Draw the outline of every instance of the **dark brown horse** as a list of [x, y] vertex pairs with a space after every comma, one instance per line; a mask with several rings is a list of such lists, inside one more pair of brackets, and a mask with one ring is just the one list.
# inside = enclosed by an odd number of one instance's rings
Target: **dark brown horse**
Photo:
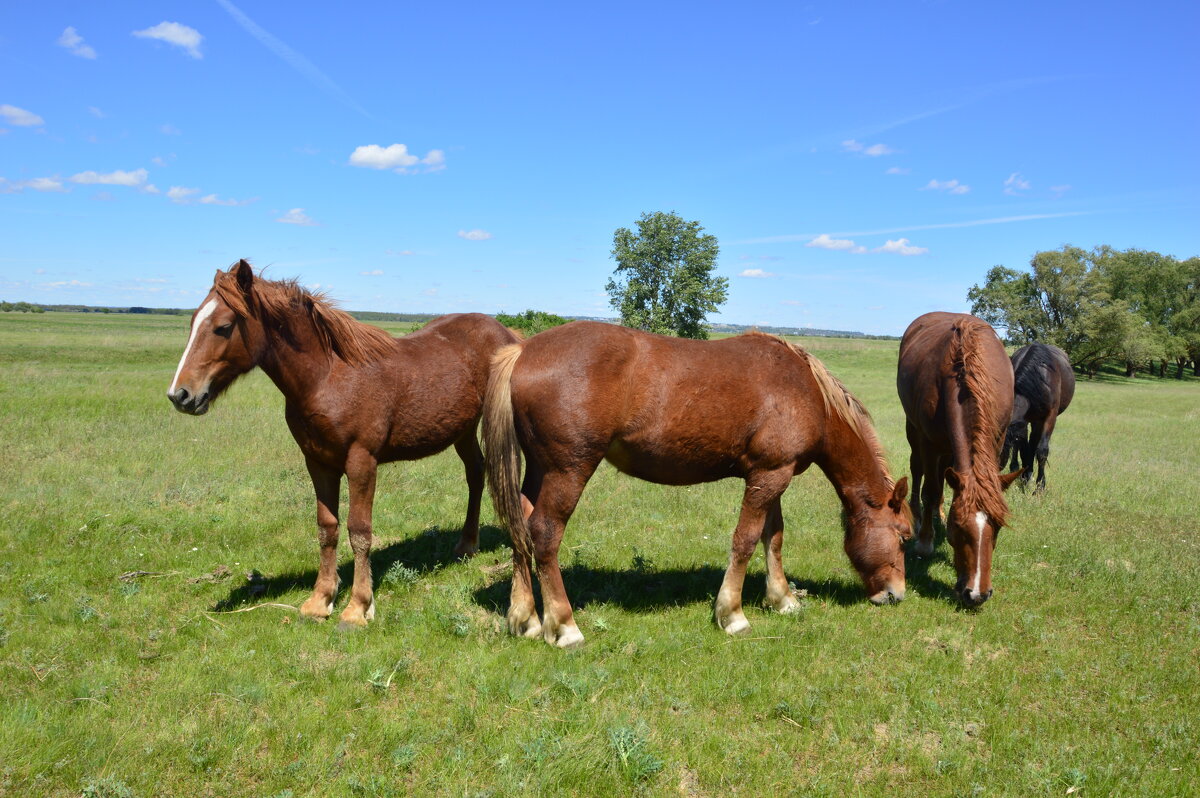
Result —
[[302, 451], [316, 492], [321, 563], [314, 591], [299, 609], [306, 616], [323, 620], [331, 614], [339, 586], [336, 557], [340, 480], [348, 478], [350, 508], [347, 526], [356, 564], [350, 600], [341, 615], [342, 624], [364, 626], [375, 614], [369, 556], [372, 539], [371, 517], [378, 463], [424, 458], [453, 445], [464, 463], [469, 494], [467, 516], [454, 554], [465, 557], [477, 552], [479, 511], [484, 478], [482, 456], [476, 437], [490, 361], [496, 350], [519, 339], [491, 317], [475, 314], [446, 315], [400, 340], [380, 329], [359, 322], [294, 282], [261, 279], [243, 259], [227, 272], [218, 271], [212, 289], [193, 316], [188, 343], [167, 395], [179, 411], [200, 416], [237, 377], [260, 366], [285, 396], [286, 424]]
[[1038, 469], [1035, 493], [1044, 492], [1046, 485], [1046, 464], [1049, 453], [1050, 439], [1054, 431], [1057, 419], [1069, 406], [1075, 390], [1075, 377], [1069, 360], [1065, 352], [1056, 346], [1038, 343], [1033, 343], [1019, 349], [1011, 357], [1014, 373], [1015, 393], [1012, 415], [1000, 461], [1001, 468], [1007, 462], [1011, 450], [1011, 466], [1014, 470], [1024, 466], [1021, 482], [1022, 490], [1027, 487], [1034, 470], [1035, 459]]
[[[576, 322], [541, 333], [497, 354], [485, 402], [484, 439], [493, 502], [514, 543], [514, 566], [508, 622], [510, 631], [567, 648], [582, 642], [556, 560], [564, 529], [589, 478], [604, 458], [624, 473], [661, 484], [688, 485], [734, 477], [745, 479], [746, 487], [727, 570], [714, 607], [717, 624], [731, 635], [749, 628], [740, 603], [747, 562], [761, 539], [767, 560], [767, 603], [782, 613], [797, 607], [781, 566], [783, 523], [780, 498], [793, 477], [815, 462], [834, 485], [843, 504], [844, 548], [875, 603], [898, 601], [905, 595], [902, 541], [911, 535], [911, 517], [905, 501], [908, 480], [892, 483], [868, 415], [855, 398], [812, 356], [780, 339], [756, 333], [714, 342], [669, 338], [602, 323]], [[539, 623], [532, 591], [531, 561], [536, 562], [545, 611]], [[522, 451], [527, 464], [523, 482], [520, 477]]]
[[967, 606], [981, 605], [992, 594], [991, 563], [997, 535], [1009, 516], [1003, 493], [1020, 472], [1000, 476], [996, 460], [1011, 413], [1013, 390], [1012, 366], [998, 337], [988, 323], [967, 314], [935, 312], [918, 317], [903, 334], [899, 352], [897, 388], [906, 416], [906, 430], [911, 449], [910, 463], [913, 480], [912, 506], [918, 529], [915, 552], [926, 558], [934, 552], [935, 518], [941, 515], [944, 483], [949, 483], [953, 494], [946, 525], [958, 578], [956, 589]]

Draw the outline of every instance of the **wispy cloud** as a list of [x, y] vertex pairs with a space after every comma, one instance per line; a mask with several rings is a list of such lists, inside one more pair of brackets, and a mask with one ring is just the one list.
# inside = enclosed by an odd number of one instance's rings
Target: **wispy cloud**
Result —
[[158, 130], [165, 135], [181, 135], [182, 131], [171, 123], [162, 124]]
[[194, 188], [178, 186], [171, 186], [166, 193], [167, 198], [173, 202], [179, 204], [187, 204], [193, 201], [192, 197], [200, 192], [200, 188]]
[[375, 269], [373, 270], [360, 272], [361, 275], [366, 276], [380, 276], [384, 274], [383, 270], [379, 269]]
[[230, 198], [222, 199], [214, 193], [201, 197], [196, 201], [200, 204], [224, 206], [243, 206], [251, 204], [257, 201], [258, 197], [240, 200]]
[[106, 116], [104, 112], [99, 108], [94, 106], [88, 106], [88, 110], [91, 115], [98, 119], [102, 119]]
[[853, 139], [842, 141], [842, 147], [844, 151], [858, 153], [871, 157], [876, 157], [884, 155], [892, 154], [896, 151], [881, 143], [874, 144], [869, 146], [857, 141]]
[[145, 183], [148, 177], [147, 169], [140, 168], [132, 171], [117, 170], [107, 173], [101, 173], [91, 170], [78, 173], [69, 178], [71, 182], [88, 185], [94, 184], [136, 187]]
[[[838, 232], [829, 234], [821, 234], [817, 237], [840, 236], [856, 236], [879, 235], [926, 230], [962, 228], [987, 225], [1013, 223], [1089, 215], [1094, 212], [1088, 211], [1067, 212], [1042, 214], [1034, 214], [944, 223], [913, 225], [872, 230]], [[763, 244], [808, 241], [814, 240], [814, 233], [799, 233], [748, 239], [732, 242], [736, 244]]]
[[74, 27], [68, 26], [63, 32], [56, 43], [67, 50], [74, 55], [87, 59], [93, 59], [97, 58], [97, 53], [91, 46], [86, 44], [83, 38], [79, 35]]
[[1004, 193], [1008, 195], [1017, 196], [1031, 188], [1031, 183], [1017, 172], [1013, 172], [1004, 182]]
[[292, 208], [275, 221], [277, 222], [302, 226], [317, 226], [320, 224], [305, 214], [303, 208]]
[[398, 250], [386, 249], [384, 254], [391, 256], [413, 256], [417, 253], [411, 250]]
[[195, 29], [179, 23], [165, 21], [157, 25], [143, 30], [131, 32], [136, 37], [157, 40], [181, 48], [193, 59], [203, 59], [200, 47], [204, 37]]
[[907, 175], [911, 173], [911, 169], [907, 168], [897, 167], [893, 166], [886, 170], [884, 174], [893, 175]]
[[437, 171], [445, 168], [444, 151], [436, 149], [430, 150], [423, 158], [409, 152], [407, 146], [401, 143], [397, 143], [384, 147], [375, 144], [358, 146], [350, 155], [349, 165], [379, 170], [391, 170], [400, 174], [412, 174]]
[[475, 229], [468, 231], [460, 229], [457, 233], [457, 236], [464, 239], [472, 241], [480, 241], [487, 240], [492, 238], [492, 233], [479, 229]]
[[904, 256], [914, 256], [928, 253], [928, 248], [922, 247], [912, 246], [907, 238], [901, 238], [896, 240], [888, 240], [884, 245], [873, 250], [874, 252], [898, 254]]
[[758, 268], [750, 268], [742, 271], [737, 276], [751, 278], [767, 278], [775, 276], [775, 274]]
[[845, 251], [857, 254], [866, 253], [866, 248], [856, 244], [853, 240], [845, 239], [836, 239], [827, 234], [820, 234], [806, 243], [805, 247], [819, 248], [840, 251]]
[[970, 187], [965, 184], [961, 184], [957, 179], [953, 179], [945, 181], [940, 181], [932, 179], [919, 190], [928, 190], [945, 191], [951, 194], [958, 195], [966, 194], [970, 191]]
[[36, 114], [27, 110], [11, 105], [5, 104], [0, 106], [0, 117], [3, 117], [6, 123], [16, 126], [23, 127], [28, 127], [39, 126], [45, 124], [43, 118]]
[[1048, 189], [1054, 194], [1055, 198], [1059, 198], [1072, 189], [1072, 186], [1068, 184], [1063, 184], [1061, 185], [1052, 186]]
[[0, 193], [18, 193], [28, 189], [41, 192], [65, 192], [69, 190], [63, 184], [59, 177], [42, 177], [19, 181], [10, 181], [0, 176]]
[[248, 33], [314, 85], [335, 99], [366, 117], [371, 118], [370, 114], [350, 97], [346, 92], [306, 58], [257, 24], [236, 6], [227, 0], [217, 0], [218, 4]]

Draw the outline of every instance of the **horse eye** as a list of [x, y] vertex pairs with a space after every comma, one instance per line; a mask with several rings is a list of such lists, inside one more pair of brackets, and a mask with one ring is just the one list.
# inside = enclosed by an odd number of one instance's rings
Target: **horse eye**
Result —
[[227, 323], [214, 328], [215, 334], [228, 338], [231, 336], [234, 327], [233, 323]]

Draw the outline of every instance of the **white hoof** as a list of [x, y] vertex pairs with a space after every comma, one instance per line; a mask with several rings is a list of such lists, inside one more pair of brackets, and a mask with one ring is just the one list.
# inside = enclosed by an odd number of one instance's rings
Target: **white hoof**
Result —
[[572, 625], [561, 627], [554, 643], [557, 647], [564, 649], [574, 648], [580, 645], [584, 642], [584, 637], [576, 625]]
[[511, 615], [508, 620], [509, 629], [511, 634], [519, 637], [536, 638], [542, 635], [542, 626], [536, 614], [532, 614], [522, 621], [517, 620]]
[[789, 614], [800, 610], [800, 603], [790, 592], [778, 601], [771, 605], [775, 611], [781, 614]]
[[365, 614], [366, 621], [372, 621], [375, 617], [375, 612], [376, 606], [373, 598]]
[[730, 635], [737, 635], [746, 632], [750, 629], [750, 625], [748, 621], [742, 613], [738, 613], [729, 617], [723, 627], [724, 631]]

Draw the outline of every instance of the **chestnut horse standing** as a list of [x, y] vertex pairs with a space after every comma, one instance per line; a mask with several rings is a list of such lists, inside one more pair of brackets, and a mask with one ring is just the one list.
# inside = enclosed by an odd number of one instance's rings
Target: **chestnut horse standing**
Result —
[[903, 334], [899, 352], [897, 388], [906, 416], [906, 433], [911, 447], [912, 503], [918, 530], [915, 552], [925, 558], [934, 552], [934, 519], [941, 514], [944, 483], [949, 483], [953, 494], [946, 525], [958, 578], [956, 589], [967, 606], [981, 605], [991, 594], [991, 560], [999, 530], [1007, 522], [1008, 509], [1002, 493], [1021, 472], [999, 475], [997, 461], [1003, 435], [1012, 413], [1013, 369], [1000, 340], [988, 323], [968, 314], [934, 312], [917, 317]]
[[464, 463], [469, 494], [467, 516], [454, 554], [465, 557], [477, 552], [479, 511], [484, 478], [482, 456], [476, 437], [490, 361], [497, 349], [520, 339], [492, 318], [478, 314], [443, 315], [412, 335], [397, 339], [380, 329], [360, 322], [293, 282], [258, 278], [243, 259], [227, 272], [218, 271], [212, 288], [192, 318], [189, 340], [167, 395], [179, 411], [201, 416], [235, 379], [258, 365], [284, 394], [286, 423], [303, 453], [316, 495], [321, 563], [314, 591], [299, 609], [306, 616], [322, 620], [331, 614], [339, 585], [336, 556], [340, 480], [348, 478], [350, 508], [347, 526], [356, 564], [350, 599], [341, 616], [341, 623], [360, 627], [373, 618], [375, 610], [369, 556], [372, 539], [371, 516], [378, 464], [426, 457], [453, 445]]
[[[507, 621], [511, 632], [569, 648], [582, 642], [562, 580], [557, 555], [565, 527], [589, 478], [604, 458], [625, 474], [661, 484], [690, 485], [734, 476], [745, 480], [746, 486], [728, 567], [714, 607], [717, 624], [731, 635], [749, 629], [740, 605], [747, 561], [761, 539], [767, 560], [767, 603], [782, 613], [796, 608], [781, 563], [783, 524], [780, 498], [793, 477], [815, 462], [836, 488], [844, 508], [845, 550], [875, 603], [898, 601], [904, 596], [903, 540], [911, 535], [911, 517], [905, 501], [908, 480], [893, 484], [867, 413], [858, 402], [812, 355], [778, 338], [755, 333], [713, 342], [671, 338], [601, 323], [579, 321], [546, 331], [497, 354], [486, 397], [483, 424], [488, 475], [494, 506], [512, 536], [514, 569]], [[532, 594], [531, 560], [536, 562], [544, 606], [540, 623]], [[520, 480], [522, 450], [526, 461], [524, 480]]]
[[1048, 458], [1050, 439], [1054, 431], [1057, 419], [1069, 406], [1075, 390], [1075, 378], [1069, 359], [1064, 351], [1053, 345], [1033, 343], [1019, 349], [1011, 357], [1014, 372], [1015, 390], [1013, 410], [1000, 461], [1001, 469], [1008, 460], [1008, 453], [1012, 452], [1011, 466], [1014, 470], [1024, 465], [1021, 481], [1022, 490], [1026, 488], [1033, 474], [1036, 459], [1038, 471], [1035, 493], [1044, 492], [1046, 485], [1046, 462]]

